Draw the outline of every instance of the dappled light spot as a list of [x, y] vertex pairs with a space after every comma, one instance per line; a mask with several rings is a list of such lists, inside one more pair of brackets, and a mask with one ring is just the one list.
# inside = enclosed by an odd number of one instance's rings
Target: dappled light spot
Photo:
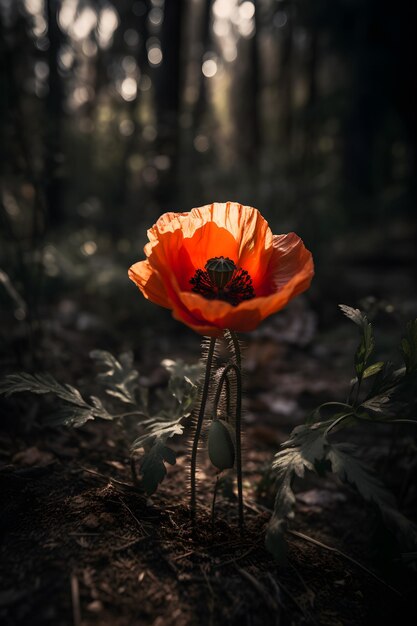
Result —
[[71, 24], [69, 31], [72, 36], [75, 40], [81, 40], [89, 36], [92, 30], [96, 27], [98, 18], [97, 19], [97, 14], [93, 9], [89, 7], [85, 7], [78, 15], [75, 20]]
[[254, 2], [246, 1], [239, 6], [239, 17], [243, 20], [250, 20], [254, 17], [255, 11], [255, 5], [252, 3]]
[[8, 216], [12, 218], [12, 219], [16, 218], [21, 214], [21, 210], [17, 201], [13, 194], [7, 191], [8, 190], [3, 190], [1, 199], [4, 208]]
[[143, 168], [144, 164], [144, 160], [142, 156], [138, 154], [134, 154], [130, 156], [128, 160], [128, 164], [129, 170], [135, 173], [139, 172]]
[[149, 21], [152, 26], [158, 27], [162, 25], [164, 14], [163, 16], [163, 11], [162, 9], [158, 7], [153, 7], [149, 13], [148, 18]]
[[225, 60], [226, 61], [231, 63], [232, 62], [236, 60], [237, 56], [237, 47], [235, 43], [230, 39], [227, 39], [223, 48], [223, 56]]
[[35, 74], [38, 79], [42, 81], [47, 79], [47, 78], [49, 74], [49, 67], [47, 63], [43, 61], [37, 61], [35, 64]]
[[127, 137], [132, 135], [134, 131], [134, 125], [133, 121], [129, 119], [125, 119], [120, 122], [119, 126], [119, 130], [120, 134]]
[[46, 35], [47, 33], [47, 23], [43, 16], [41, 15], [35, 15], [34, 18], [32, 29], [33, 33], [36, 38], [40, 38]]
[[169, 169], [171, 165], [171, 160], [169, 156], [167, 155], [162, 155], [162, 154], [155, 157], [154, 162], [156, 168], [161, 171], [165, 171]]
[[136, 71], [137, 69], [137, 65], [136, 61], [134, 57], [130, 55], [123, 57], [122, 64], [122, 66], [123, 70], [127, 73], [132, 73]]
[[75, 88], [69, 101], [70, 108], [77, 108], [92, 99], [94, 95], [94, 89], [90, 86], [80, 86]]
[[163, 54], [161, 49], [158, 45], [154, 44], [153, 46], [148, 49], [148, 60], [151, 66], [156, 67], [160, 66], [162, 62], [163, 58]]
[[213, 59], [208, 59], [203, 62], [202, 67], [202, 71], [203, 75], [207, 78], [210, 78], [214, 77], [217, 72], [218, 67], [217, 66], [217, 62]]
[[197, 135], [194, 139], [194, 146], [197, 151], [203, 153], [208, 151], [210, 146], [209, 140], [207, 136], [203, 135], [199, 134], [201, 135]]
[[84, 242], [81, 247], [81, 252], [86, 256], [91, 256], [95, 254], [97, 250], [97, 245], [95, 241], [91, 240]]
[[[60, 27], [64, 32], [68, 32], [75, 19], [77, 8], [77, 0], [63, 0], [58, 16], [58, 22]], [[27, 1], [33, 1], [29, 0]]]
[[32, 15], [36, 15], [43, 12], [44, 10], [44, 0], [24, 0], [24, 6], [27, 12]]
[[95, 42], [90, 39], [85, 39], [82, 44], [82, 51], [85, 56], [91, 58], [95, 56], [97, 52], [97, 46]]
[[140, 79], [139, 86], [139, 90], [143, 92], [149, 91], [149, 90], [152, 86], [152, 82], [149, 76], [146, 75], [142, 75]]
[[74, 62], [74, 50], [69, 46], [62, 46], [59, 52], [58, 62], [60, 70], [66, 71], [70, 70]]
[[119, 18], [116, 9], [111, 5], [106, 5], [100, 13], [99, 18], [97, 33], [98, 42], [101, 48], [105, 49], [111, 45], [114, 33], [119, 24]]
[[213, 5], [213, 13], [215, 17], [220, 18], [229, 18], [234, 9], [236, 4], [236, 0], [216, 0]]
[[137, 83], [135, 79], [131, 77], [127, 77], [121, 82], [120, 89], [120, 93], [125, 101], [131, 101], [136, 98], [137, 90]]

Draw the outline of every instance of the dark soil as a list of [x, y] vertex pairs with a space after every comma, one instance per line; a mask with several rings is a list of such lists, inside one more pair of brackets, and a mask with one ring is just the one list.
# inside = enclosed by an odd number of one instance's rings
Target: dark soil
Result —
[[[2, 504], [1, 522], [5, 540], [1, 552], [1, 575], [0, 616], [4, 625], [56, 625], [211, 624], [373, 624], [412, 623], [411, 614], [416, 577], [392, 566], [384, 574], [375, 569], [364, 529], [368, 525], [367, 514], [355, 499], [329, 482], [301, 495], [294, 529], [342, 552], [335, 552], [298, 535], [289, 535], [289, 567], [278, 568], [264, 548], [264, 530], [270, 514], [254, 500], [250, 489], [246, 490], [246, 528], [241, 534], [236, 523], [236, 502], [220, 497], [214, 530], [211, 523], [210, 509], [212, 480], [200, 477], [199, 512], [196, 533], [192, 531], [184, 481], [184, 455], [179, 456], [178, 463], [156, 497], [148, 499], [130, 486], [122, 450], [111, 438], [111, 430], [105, 425], [93, 430], [41, 439], [1, 472]], [[249, 476], [267, 458], [267, 451], [248, 454]], [[353, 563], [348, 557], [356, 559], [369, 570]], [[37, 457], [37, 465], [23, 467]], [[313, 496], [322, 504], [309, 504]]]

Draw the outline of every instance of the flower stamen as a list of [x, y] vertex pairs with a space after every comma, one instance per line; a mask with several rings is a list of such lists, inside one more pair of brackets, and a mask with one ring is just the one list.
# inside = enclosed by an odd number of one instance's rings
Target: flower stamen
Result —
[[205, 270], [197, 269], [194, 275], [190, 280], [192, 287], [192, 291], [201, 295], [207, 299], [212, 300], [216, 299], [228, 302], [234, 306], [236, 306], [245, 300], [251, 299], [255, 297], [255, 292], [252, 284], [252, 280], [248, 272], [241, 268], [237, 268], [235, 264], [231, 259], [222, 256], [213, 258], [208, 260], [205, 266]]

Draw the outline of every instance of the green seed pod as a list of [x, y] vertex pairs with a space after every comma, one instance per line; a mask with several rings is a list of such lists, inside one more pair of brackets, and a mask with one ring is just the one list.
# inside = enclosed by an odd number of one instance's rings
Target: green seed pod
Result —
[[234, 466], [235, 456], [234, 433], [230, 425], [223, 420], [216, 419], [211, 422], [208, 437], [208, 449], [209, 457], [212, 463], [217, 469], [222, 470], [231, 468]]

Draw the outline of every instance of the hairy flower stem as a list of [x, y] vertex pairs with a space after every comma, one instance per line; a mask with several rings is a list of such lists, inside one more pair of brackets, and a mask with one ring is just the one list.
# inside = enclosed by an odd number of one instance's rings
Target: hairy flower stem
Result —
[[[229, 390], [230, 392], [229, 372], [234, 371], [236, 376], [237, 392], [241, 391], [241, 373], [239, 367], [234, 363], [228, 363], [222, 372], [218, 382], [213, 402], [212, 411], [212, 418], [215, 419], [217, 414], [218, 407], [221, 397], [223, 387], [227, 382], [229, 385]], [[229, 409], [227, 412], [227, 419], [230, 415]], [[226, 391], [227, 393], [227, 386]]]
[[241, 370], [236, 363], [231, 362], [225, 367], [221, 375], [216, 391], [212, 409], [212, 418], [215, 419], [217, 414], [218, 405], [220, 401], [223, 386], [228, 380], [229, 372], [234, 371], [236, 378], [236, 405], [235, 420], [236, 442], [236, 462], [238, 489], [239, 526], [242, 528], [244, 523], [243, 510], [242, 470], [241, 455], [241, 413], [242, 391], [242, 377]]
[[237, 376], [236, 403], [236, 418], [235, 422], [236, 442], [236, 469], [237, 475], [238, 497], [239, 526], [242, 528], [244, 524], [243, 493], [242, 476], [241, 434], [241, 418], [242, 396], [241, 363], [241, 354], [239, 342], [237, 336], [233, 331], [229, 331], [233, 348], [235, 362], [239, 372], [239, 376]]
[[196, 515], [196, 469], [198, 446], [200, 436], [205, 412], [209, 389], [211, 371], [216, 342], [216, 338], [211, 338], [206, 361], [206, 368], [198, 417], [197, 420], [192, 449], [191, 458], [191, 496], [190, 500], [191, 516], [193, 524], [195, 523]]

